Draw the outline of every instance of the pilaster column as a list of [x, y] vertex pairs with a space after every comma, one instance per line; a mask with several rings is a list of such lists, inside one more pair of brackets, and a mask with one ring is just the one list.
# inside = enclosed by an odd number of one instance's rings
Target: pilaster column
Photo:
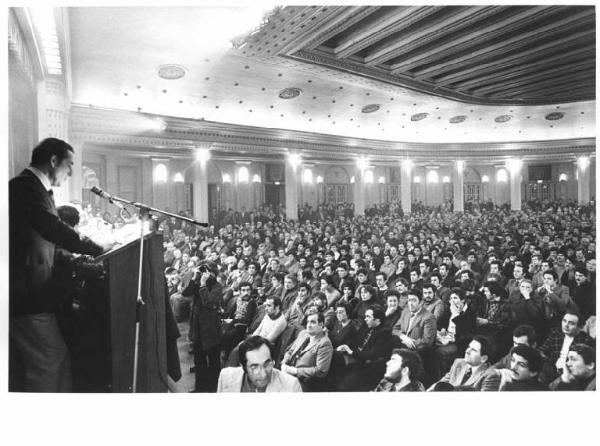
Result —
[[461, 160], [457, 160], [455, 163], [455, 168], [453, 178], [453, 206], [454, 212], [464, 212], [464, 170], [465, 162]]
[[207, 159], [198, 159], [192, 163], [193, 175], [193, 215], [195, 220], [202, 222], [208, 222], [209, 211], [208, 204]]
[[354, 187], [354, 216], [363, 216], [365, 209], [365, 191], [366, 187], [364, 179], [365, 167], [355, 166], [354, 171], [355, 180]]
[[[70, 101], [68, 97], [64, 83], [61, 79], [49, 78], [38, 83], [38, 141], [50, 137], [58, 138], [69, 142], [69, 119]], [[54, 188], [54, 196], [57, 205], [68, 203], [71, 199], [71, 188], [68, 181], [58, 188]], [[81, 166], [81, 154], [79, 154], [79, 163]], [[81, 175], [81, 169], [79, 169], [79, 175]], [[81, 194], [79, 194], [79, 201], [81, 198]]]
[[510, 190], [510, 200], [511, 210], [521, 211], [521, 179], [522, 161], [518, 159], [512, 159], [508, 160], [506, 164], [509, 176]]
[[285, 160], [285, 208], [287, 220], [297, 220], [298, 216], [298, 192], [299, 182], [300, 156], [296, 154], [292, 154]]
[[412, 177], [413, 163], [409, 160], [403, 160], [402, 165], [401, 178], [400, 176], [401, 184], [401, 201], [402, 209], [404, 214], [410, 214], [412, 205], [412, 195], [411, 191], [412, 185]]
[[577, 181], [578, 203], [583, 204], [587, 204], [590, 200], [590, 158], [587, 156], [582, 156], [577, 159]]

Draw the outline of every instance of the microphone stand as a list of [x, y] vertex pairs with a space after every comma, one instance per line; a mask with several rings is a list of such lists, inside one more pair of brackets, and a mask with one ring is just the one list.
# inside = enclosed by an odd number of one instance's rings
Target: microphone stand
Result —
[[118, 206], [115, 202], [121, 203], [135, 207], [139, 210], [139, 214], [141, 223], [140, 236], [140, 250], [138, 272], [138, 283], [136, 305], [136, 319], [134, 353], [133, 376], [132, 393], [137, 393], [137, 374], [139, 358], [139, 339], [141, 312], [141, 308], [145, 303], [142, 297], [143, 256], [144, 238], [144, 221], [151, 219], [151, 212], [158, 213], [197, 225], [207, 227], [208, 223], [202, 223], [193, 219], [148, 206], [138, 202], [131, 201], [118, 197], [109, 195], [98, 189], [91, 191], [108, 200], [109, 202]]

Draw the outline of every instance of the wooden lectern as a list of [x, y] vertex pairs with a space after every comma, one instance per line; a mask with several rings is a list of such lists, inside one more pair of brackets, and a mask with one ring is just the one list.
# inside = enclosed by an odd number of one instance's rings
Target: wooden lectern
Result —
[[[104, 278], [86, 283], [85, 298], [89, 316], [79, 343], [81, 349], [72, 351], [75, 389], [81, 392], [131, 392], [133, 383], [135, 336], [140, 241], [138, 239], [97, 257], [103, 263], [106, 274]], [[141, 294], [145, 304], [139, 307], [140, 326], [137, 383], [137, 392], [167, 392], [167, 367], [164, 280], [163, 239], [161, 234], [152, 233], [144, 236], [144, 256]]]

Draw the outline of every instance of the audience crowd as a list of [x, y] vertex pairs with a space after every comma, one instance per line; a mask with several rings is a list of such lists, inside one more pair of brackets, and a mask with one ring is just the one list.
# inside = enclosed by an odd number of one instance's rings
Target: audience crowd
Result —
[[[404, 215], [398, 202], [369, 207], [363, 216], [355, 216], [352, 204], [299, 206], [298, 220], [286, 220], [283, 210], [265, 205], [251, 211], [212, 211], [209, 229], [197, 228], [174, 219], [162, 219], [159, 224], [165, 240], [164, 262], [170, 300], [177, 322], [189, 324], [190, 353], [194, 354], [195, 391], [270, 391], [276, 387], [310, 391], [430, 391], [586, 390], [595, 389], [595, 346], [596, 280], [595, 205], [559, 202], [526, 202], [520, 212], [488, 203], [469, 205], [464, 213], [451, 213], [452, 203], [433, 208], [415, 202], [411, 214]], [[271, 385], [261, 385], [225, 370], [241, 366], [248, 375], [269, 371]], [[250, 352], [265, 354], [261, 364], [249, 364]], [[294, 386], [287, 375], [297, 378], [300, 386]], [[227, 377], [239, 380], [239, 386], [231, 383]]]

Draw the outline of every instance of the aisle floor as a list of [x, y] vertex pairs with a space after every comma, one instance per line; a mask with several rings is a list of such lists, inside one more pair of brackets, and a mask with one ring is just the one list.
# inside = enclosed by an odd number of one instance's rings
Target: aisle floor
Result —
[[189, 353], [190, 345], [188, 341], [189, 323], [188, 321], [178, 323], [178, 325], [181, 335], [177, 341], [178, 350], [181, 367], [182, 377], [176, 384], [173, 390], [175, 392], [188, 392], [194, 388], [195, 380], [194, 374], [189, 371], [193, 365], [193, 354]]

